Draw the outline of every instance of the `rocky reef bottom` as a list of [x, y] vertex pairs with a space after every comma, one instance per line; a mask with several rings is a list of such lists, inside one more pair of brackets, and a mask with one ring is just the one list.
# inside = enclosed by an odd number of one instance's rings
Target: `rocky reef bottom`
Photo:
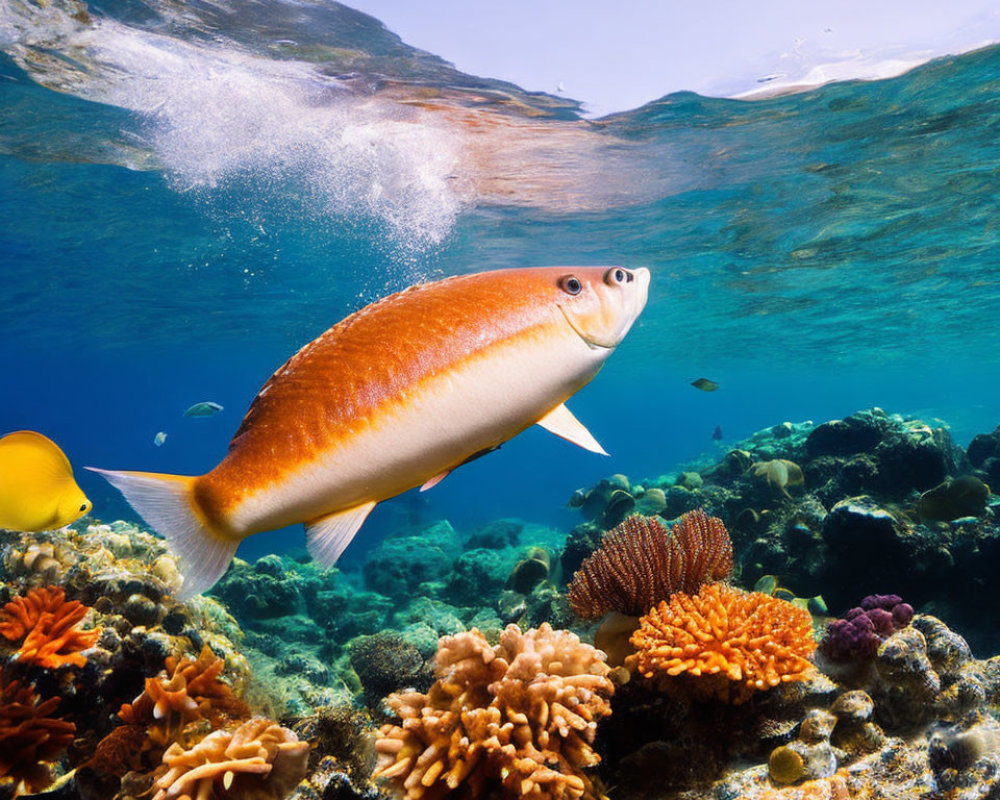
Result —
[[458, 798], [733, 800], [737, 798], [1000, 798], [1000, 656], [995, 626], [1000, 600], [990, 589], [1000, 566], [1000, 502], [989, 486], [1000, 482], [1000, 427], [960, 448], [942, 426], [870, 409], [839, 421], [778, 425], [657, 479], [612, 476], [569, 497], [582, 519], [570, 532], [510, 519], [459, 532], [446, 521], [402, 529], [379, 544], [361, 568], [321, 571], [303, 554], [268, 555], [251, 564], [237, 559], [210, 595], [178, 603], [179, 569], [159, 538], [130, 523], [87, 523], [45, 533], [0, 532], [0, 797], [213, 799]]

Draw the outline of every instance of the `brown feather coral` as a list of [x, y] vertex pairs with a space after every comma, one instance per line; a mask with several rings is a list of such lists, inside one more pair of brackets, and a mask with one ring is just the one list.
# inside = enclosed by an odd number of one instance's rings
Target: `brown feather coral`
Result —
[[721, 520], [698, 510], [683, 515], [670, 532], [656, 517], [632, 516], [604, 536], [601, 547], [585, 560], [574, 576], [569, 588], [568, 600], [574, 611], [583, 618], [598, 618], [610, 610], [634, 616], [644, 614], [658, 602], [677, 592], [694, 593], [704, 583], [726, 578], [732, 570], [732, 545], [727, 531]]
[[485, 796], [490, 789], [500, 787], [502, 797], [532, 800], [593, 800], [604, 796], [582, 769], [596, 765], [600, 758], [591, 748], [598, 720], [612, 712], [607, 698], [614, 692], [603, 654], [568, 631], [555, 631], [546, 623], [523, 634], [515, 625], [509, 625], [493, 648], [478, 630], [441, 638], [436, 659], [437, 680], [427, 694], [408, 692], [392, 694], [386, 702], [402, 719], [401, 725], [383, 725], [376, 746], [381, 758], [374, 777], [390, 780], [407, 800]]
[[74, 723], [50, 717], [61, 701], [56, 696], [41, 703], [31, 686], [22, 686], [17, 679], [5, 685], [0, 674], [0, 778], [14, 782], [14, 797], [22, 785], [29, 792], [39, 791], [51, 782], [51, 775], [46, 763], [55, 760], [73, 740], [75, 728]]
[[47, 668], [56, 668], [66, 664], [83, 667], [87, 659], [79, 652], [95, 646], [100, 630], [83, 631], [77, 627], [89, 609], [77, 601], [66, 601], [62, 587], [33, 588], [26, 596], [16, 598], [0, 609], [0, 635], [13, 642], [23, 639], [16, 655], [19, 660]]
[[690, 679], [686, 685], [699, 693], [736, 703], [744, 702], [756, 691], [767, 690], [784, 682], [802, 680], [813, 670], [809, 657], [815, 649], [810, 614], [792, 603], [759, 593], [750, 593], [718, 583], [704, 586], [696, 595], [677, 593], [644, 616], [630, 641], [639, 651], [629, 659], [642, 675], [668, 685], [680, 675]]
[[167, 769], [152, 786], [157, 792], [153, 800], [280, 800], [288, 795], [306, 774], [309, 746], [308, 742], [301, 742], [293, 732], [269, 720], [256, 718], [243, 723], [233, 731], [215, 730], [187, 751], [176, 742], [164, 753], [163, 762]]

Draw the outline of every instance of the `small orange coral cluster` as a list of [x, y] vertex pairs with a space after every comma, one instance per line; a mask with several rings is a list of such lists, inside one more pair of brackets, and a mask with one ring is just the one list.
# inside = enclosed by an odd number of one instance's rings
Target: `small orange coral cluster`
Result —
[[278, 800], [287, 796], [306, 774], [309, 744], [298, 740], [293, 732], [266, 719], [256, 718], [244, 723], [234, 730], [216, 730], [188, 750], [175, 742], [164, 754], [163, 761], [168, 770], [158, 778], [153, 787], [157, 792], [152, 800], [208, 800], [221, 797], [238, 798], [242, 800]]
[[13, 643], [24, 638], [15, 656], [21, 661], [45, 668], [57, 668], [65, 664], [81, 667], [87, 662], [80, 651], [95, 646], [100, 630], [85, 631], [77, 628], [89, 609], [78, 601], [66, 601], [62, 587], [50, 586], [32, 589], [26, 596], [16, 598], [0, 609], [0, 635]]
[[629, 659], [645, 677], [665, 681], [682, 676], [696, 679], [689, 684], [695, 691], [736, 703], [745, 702], [755, 691], [766, 690], [785, 682], [805, 679], [813, 669], [809, 657], [816, 648], [809, 613], [787, 601], [759, 593], [750, 593], [718, 583], [704, 586], [696, 595], [677, 593], [642, 617], [639, 628], [630, 639], [639, 652]]
[[612, 712], [607, 698], [614, 692], [603, 654], [568, 631], [556, 631], [546, 623], [523, 634], [515, 625], [509, 625], [493, 648], [478, 630], [441, 638], [436, 659], [437, 680], [428, 693], [408, 692], [392, 694], [386, 702], [402, 719], [401, 725], [383, 725], [376, 746], [381, 758], [374, 777], [391, 780], [407, 800], [438, 800], [461, 788], [462, 796], [484, 797], [491, 788], [501, 787], [502, 797], [532, 800], [592, 800], [603, 796], [583, 769], [597, 764], [600, 758], [591, 748], [598, 720]]
[[40, 791], [52, 781], [47, 762], [55, 760], [74, 739], [75, 724], [51, 716], [61, 701], [56, 696], [41, 703], [31, 686], [23, 686], [16, 679], [7, 684], [0, 674], [0, 777], [14, 781], [14, 797], [22, 785], [29, 792]]
[[204, 645], [198, 659], [169, 657], [165, 661], [166, 669], [161, 675], [146, 679], [144, 691], [130, 704], [123, 705], [118, 715], [125, 725], [112, 731], [113, 741], [134, 736], [125, 726], [138, 727], [145, 731], [146, 740], [143, 744], [143, 749], [163, 748], [182, 739], [187, 724], [207, 719], [214, 729], [231, 720], [244, 719], [249, 716], [249, 708], [235, 696], [230, 686], [220, 679], [225, 661], [215, 655], [208, 646]]
[[605, 536], [600, 547], [581, 566], [574, 576], [569, 589], [568, 600], [574, 611], [583, 618], [597, 618], [610, 611], [636, 616], [644, 614], [658, 602], [677, 592], [693, 593], [704, 583], [726, 578], [732, 570], [732, 544], [728, 533], [721, 520], [698, 510], [683, 515], [670, 533], [658, 518], [635, 515], [627, 519]]

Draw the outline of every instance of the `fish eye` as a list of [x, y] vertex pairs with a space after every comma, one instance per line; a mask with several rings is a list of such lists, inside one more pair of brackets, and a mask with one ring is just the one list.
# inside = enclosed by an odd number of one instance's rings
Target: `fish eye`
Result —
[[609, 285], [621, 284], [630, 282], [634, 279], [632, 273], [619, 267], [615, 267], [610, 269], [605, 273], [604, 280]]
[[79, 510], [84, 513], [87, 509], [87, 504], [85, 503], [81, 505]]
[[562, 290], [571, 295], [578, 295], [582, 290], [582, 284], [576, 276], [572, 275], [568, 275], [559, 279], [558, 284]]

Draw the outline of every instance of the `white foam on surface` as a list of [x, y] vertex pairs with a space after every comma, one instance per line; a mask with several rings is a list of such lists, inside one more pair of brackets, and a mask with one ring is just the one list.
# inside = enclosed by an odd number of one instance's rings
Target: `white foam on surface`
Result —
[[222, 40], [192, 42], [131, 27], [107, 18], [81, 22], [72, 17], [73, 6], [49, 6], [44, 13], [32, 6], [13, 18], [14, 0], [3, 0], [7, 5], [0, 31], [8, 30], [6, 50], [35, 81], [50, 88], [138, 113], [144, 121], [138, 134], [177, 190], [222, 190], [244, 183], [280, 199], [288, 212], [349, 219], [374, 218], [396, 237], [416, 246], [434, 245], [447, 235], [464, 201], [449, 183], [458, 158], [458, 145], [445, 127], [431, 125], [396, 104], [359, 96], [307, 63], [260, 57]]

